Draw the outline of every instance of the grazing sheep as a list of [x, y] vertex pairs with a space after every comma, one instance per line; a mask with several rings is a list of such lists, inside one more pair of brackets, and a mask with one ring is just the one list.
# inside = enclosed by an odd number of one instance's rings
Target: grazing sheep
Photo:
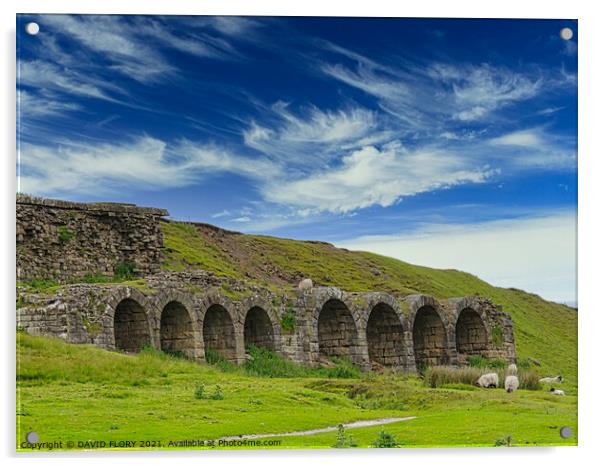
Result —
[[480, 376], [477, 382], [477, 385], [482, 387], [485, 388], [496, 388], [499, 384], [499, 378], [497, 373], [487, 373]]
[[298, 288], [301, 290], [305, 290], [312, 289], [313, 287], [313, 283], [311, 279], [306, 278], [306, 279], [301, 280], [298, 285]]
[[513, 375], [510, 375], [506, 377], [505, 382], [505, 388], [506, 392], [510, 393], [518, 389], [519, 387], [519, 381], [518, 377]]
[[518, 370], [516, 364], [510, 364], [507, 369], [507, 374], [510, 375], [515, 375], [515, 377], [518, 373]]
[[551, 394], [562, 396], [565, 396], [565, 392], [564, 391], [559, 389], [551, 388], [550, 391]]
[[540, 383], [562, 383], [563, 381], [563, 377], [560, 375], [559, 375], [555, 377], [545, 377], [540, 379], [539, 382]]

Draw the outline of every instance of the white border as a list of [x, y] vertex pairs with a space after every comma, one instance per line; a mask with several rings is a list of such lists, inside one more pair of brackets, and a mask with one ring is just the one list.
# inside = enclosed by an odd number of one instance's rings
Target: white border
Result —
[[[1, 195], [0, 208], [3, 222], [0, 230], [2, 249], [0, 254], [4, 337], [2, 347], [6, 370], [2, 385], [2, 450], [9, 463], [19, 461], [30, 464], [46, 461], [74, 464], [106, 464], [107, 459], [163, 465], [176, 459], [183, 464], [198, 464], [205, 461], [221, 463], [234, 461], [260, 465], [282, 464], [299, 465], [316, 460], [343, 461], [351, 465], [375, 461], [396, 464], [406, 462], [445, 462], [446, 466], [477, 460], [488, 465], [545, 462], [546, 466], [556, 464], [574, 464], [592, 458], [601, 442], [597, 437], [601, 417], [599, 395], [602, 366], [596, 349], [602, 325], [602, 307], [597, 292], [600, 288], [602, 260], [600, 252], [602, 233], [600, 226], [602, 171], [598, 105], [602, 103], [599, 89], [602, 78], [600, 66], [601, 26], [593, 2], [576, 0], [564, 1], [528, 2], [524, 0], [504, 0], [496, 3], [470, 0], [438, 1], [423, 0], [409, 3], [375, 0], [353, 3], [341, 0], [302, 0], [297, 2], [278, 0], [198, 0], [89, 0], [76, 2], [65, 0], [3, 0], [0, 4], [3, 43], [1, 65], [2, 73], [0, 125], [3, 145]], [[120, 454], [57, 454], [36, 456], [14, 453], [15, 414], [14, 375], [15, 318], [13, 313], [15, 292], [14, 194], [16, 189], [15, 176], [15, 16], [17, 12], [62, 13], [191, 14], [312, 16], [357, 16], [559, 18], [579, 19], [579, 345], [580, 393], [579, 448], [459, 449], [380, 451], [362, 450], [342, 451], [212, 452], [163, 452]], [[550, 351], [554, 351], [554, 342], [550, 342]]]

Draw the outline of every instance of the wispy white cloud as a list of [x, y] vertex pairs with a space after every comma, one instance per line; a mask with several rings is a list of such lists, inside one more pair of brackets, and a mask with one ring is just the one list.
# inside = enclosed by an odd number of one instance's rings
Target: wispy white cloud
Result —
[[75, 103], [62, 100], [48, 98], [42, 95], [35, 95], [25, 90], [19, 90], [17, 103], [21, 118], [28, 119], [36, 119], [51, 116], [62, 116], [70, 112], [81, 110], [81, 106]]
[[515, 131], [487, 140], [488, 145], [496, 148], [495, 158], [517, 167], [545, 169], [576, 168], [576, 141], [569, 137], [549, 134], [542, 128], [531, 128], [523, 130]]
[[355, 66], [344, 65], [340, 63], [322, 63], [320, 68], [325, 74], [375, 97], [379, 100], [381, 107], [410, 127], [418, 128], [428, 126], [439, 127], [443, 116], [447, 116], [463, 122], [483, 120], [499, 109], [513, 103], [530, 99], [539, 93], [542, 87], [542, 81], [540, 77], [486, 64], [477, 65], [459, 64], [453, 65], [438, 63], [427, 65], [400, 60], [399, 66], [381, 64], [353, 52], [334, 46], [332, 50], [356, 62]]
[[266, 199], [273, 202], [296, 206], [300, 209], [311, 209], [315, 211], [328, 211], [336, 213], [344, 213], [374, 205], [386, 207], [396, 203], [400, 198], [428, 191], [445, 188], [459, 184], [483, 182], [496, 172], [487, 166], [476, 168], [467, 163], [466, 159], [454, 154], [434, 149], [428, 150], [408, 151], [396, 143], [391, 143], [381, 150], [370, 146], [355, 151], [343, 157], [340, 166], [327, 171], [316, 171], [309, 176], [283, 183], [274, 183], [263, 187], [263, 193]]
[[462, 225], [444, 224], [432, 225], [416, 231], [382, 236], [368, 236], [337, 242], [337, 246], [358, 250], [364, 250], [397, 258], [409, 262], [439, 268], [452, 268], [470, 272], [497, 286], [515, 287], [538, 293], [545, 298], [563, 302], [576, 302], [576, 217], [574, 212], [560, 212], [539, 217], [523, 218]]
[[[318, 163], [328, 163], [340, 157], [342, 149], [350, 149], [381, 140], [383, 134], [374, 112], [360, 107], [353, 107], [348, 109], [335, 111], [325, 111], [313, 106], [306, 108], [301, 115], [293, 113], [285, 103], [278, 102], [269, 108], [268, 114], [264, 116], [265, 123], [260, 124], [253, 120], [243, 132], [243, 139], [246, 145], [265, 154], [271, 158], [285, 160], [287, 164], [302, 170], [311, 169]], [[386, 137], [391, 137], [387, 132]]]
[[66, 68], [61, 68], [54, 64], [40, 60], [34, 60], [30, 61], [20, 61], [18, 71], [19, 84], [29, 86], [47, 91], [52, 90], [64, 93], [112, 101], [116, 101], [113, 97], [107, 93], [107, 87], [114, 90], [117, 88], [111, 84], [86, 77], [76, 71]]
[[211, 218], [218, 219], [216, 218], [228, 217], [232, 214], [231, 213], [229, 210], [226, 209], [211, 215]]
[[539, 147], [543, 142], [539, 131], [530, 129], [528, 130], [523, 130], [510, 133], [491, 139], [489, 143], [493, 145], [526, 147], [535, 148]]
[[223, 149], [183, 140], [171, 145], [153, 137], [145, 136], [123, 144], [82, 144], [66, 141], [54, 147], [29, 144], [21, 144], [19, 191], [42, 195], [69, 193], [104, 195], [124, 188], [149, 190], [185, 186], [195, 183], [210, 173], [229, 172], [260, 178], [277, 176], [279, 168], [266, 160], [254, 160], [230, 153]]

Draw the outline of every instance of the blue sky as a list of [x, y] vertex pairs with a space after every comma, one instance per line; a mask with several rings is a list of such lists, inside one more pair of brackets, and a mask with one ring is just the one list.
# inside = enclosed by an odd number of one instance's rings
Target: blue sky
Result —
[[[107, 200], [166, 207], [174, 218], [212, 223], [229, 229], [304, 239], [320, 239], [353, 249], [367, 249], [420, 264], [468, 270], [500, 286], [517, 286], [558, 301], [575, 302], [575, 226], [577, 199], [577, 23], [563, 20], [455, 20], [417, 19], [107, 16], [22, 15], [17, 18], [19, 161], [19, 190], [39, 195], [85, 201]], [[32, 20], [40, 23], [40, 34], [27, 36], [23, 25]], [[559, 32], [567, 26], [574, 32], [571, 40], [561, 39]]]

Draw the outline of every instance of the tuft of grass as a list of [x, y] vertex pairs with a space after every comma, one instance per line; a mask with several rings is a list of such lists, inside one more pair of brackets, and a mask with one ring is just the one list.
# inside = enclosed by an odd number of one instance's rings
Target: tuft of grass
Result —
[[343, 424], [339, 424], [337, 432], [336, 441], [332, 448], [350, 448], [357, 447], [357, 444], [351, 434], [347, 434]]
[[117, 281], [122, 281], [131, 280], [136, 277], [136, 266], [135, 262], [131, 261], [125, 261], [127, 262], [118, 263], [114, 268], [114, 279]]
[[400, 446], [401, 444], [394, 435], [383, 430], [381, 430], [372, 445], [373, 448], [395, 448]]
[[424, 380], [426, 385], [432, 388], [436, 388], [450, 384], [457, 384], [474, 385], [482, 374], [486, 372], [483, 368], [473, 367], [464, 367], [456, 368], [449, 366], [435, 366], [427, 368], [424, 374]]
[[216, 386], [213, 393], [209, 396], [209, 399], [214, 400], [223, 400], [225, 397], [220, 385], [216, 385]]
[[66, 225], [62, 225], [57, 228], [59, 242], [63, 244], [70, 242], [75, 236], [75, 232], [67, 227]]
[[251, 358], [244, 363], [244, 370], [247, 374], [265, 377], [303, 377], [307, 375], [307, 369], [298, 364], [286, 359], [274, 352], [267, 349], [254, 346], [251, 346], [248, 351]]
[[[506, 374], [505, 369], [501, 368], [479, 367], [463, 367], [457, 368], [449, 366], [434, 366], [428, 368], [424, 374], [424, 383], [431, 388], [439, 388], [456, 384], [471, 385], [475, 385], [479, 377], [488, 372], [498, 372], [500, 387], [503, 387]], [[539, 390], [541, 387], [539, 383], [539, 376], [536, 372], [529, 370], [519, 369], [518, 374], [520, 389], [535, 390]]]
[[237, 366], [226, 358], [218, 351], [214, 349], [210, 348], [205, 348], [205, 359], [208, 364], [218, 367], [221, 370], [225, 372], [234, 372], [238, 370]]
[[195, 398], [201, 400], [199, 399], [204, 399], [205, 393], [205, 385], [202, 383], [197, 383], [194, 394]]
[[294, 331], [295, 325], [295, 315], [292, 309], [287, 309], [283, 314], [281, 318], [281, 327], [284, 332], [291, 333]]
[[496, 447], [501, 447], [499, 446], [507, 447], [511, 447], [512, 445], [512, 436], [510, 435], [506, 435], [495, 440], [494, 445]]
[[507, 362], [502, 359], [489, 359], [481, 355], [469, 356], [468, 360], [469, 366], [473, 367], [486, 368], [503, 368], [507, 367]]

